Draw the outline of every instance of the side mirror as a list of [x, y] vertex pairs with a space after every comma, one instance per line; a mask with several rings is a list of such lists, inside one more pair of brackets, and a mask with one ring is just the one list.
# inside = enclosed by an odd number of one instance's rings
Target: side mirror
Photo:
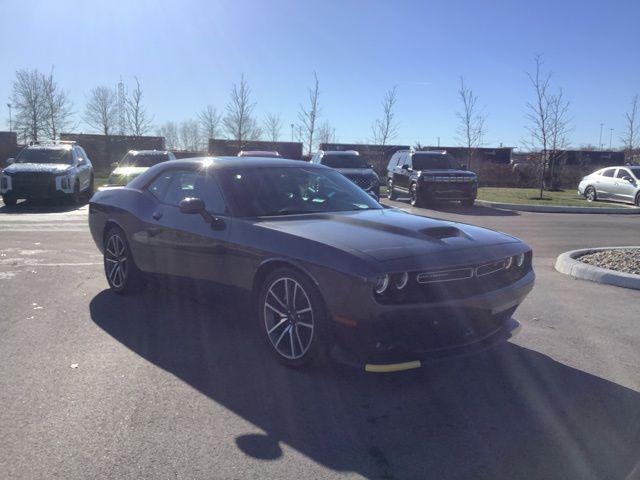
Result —
[[179, 208], [181, 213], [188, 214], [201, 214], [206, 211], [204, 201], [198, 198], [189, 197], [182, 200], [179, 204]]
[[181, 213], [188, 214], [200, 214], [205, 221], [210, 224], [211, 228], [214, 230], [223, 230], [226, 226], [224, 219], [212, 216], [206, 209], [204, 201], [198, 198], [190, 197], [182, 200], [179, 204], [179, 209]]
[[372, 164], [368, 164], [367, 167], [371, 169], [375, 169], [374, 168]]
[[85, 165], [87, 163], [85, 159], [83, 158], [79, 158], [78, 161], [78, 165]]
[[6, 161], [6, 165], [10, 165], [14, 163], [15, 162], [15, 158], [8, 158]]
[[633, 178], [629, 176], [625, 176], [627, 177], [624, 177], [624, 181], [625, 180], [630, 183], [633, 184], [635, 184], [635, 182]]
[[408, 171], [410, 169], [408, 164], [404, 164], [404, 166], [403, 164], [401, 168], [402, 170], [406, 170]]

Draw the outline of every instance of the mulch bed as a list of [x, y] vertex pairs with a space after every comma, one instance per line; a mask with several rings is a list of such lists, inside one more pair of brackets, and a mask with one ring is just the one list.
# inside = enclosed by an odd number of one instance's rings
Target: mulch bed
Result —
[[640, 275], [640, 248], [633, 248], [631, 249], [621, 249], [602, 251], [589, 254], [578, 257], [577, 260], [593, 266], [617, 271], [632, 274]]

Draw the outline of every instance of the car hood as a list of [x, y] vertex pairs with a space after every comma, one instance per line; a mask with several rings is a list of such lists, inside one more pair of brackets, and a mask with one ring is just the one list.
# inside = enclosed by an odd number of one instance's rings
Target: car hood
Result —
[[345, 251], [358, 252], [381, 262], [461, 250], [498, 245], [508, 243], [521, 243], [517, 238], [499, 232], [475, 226], [412, 215], [396, 209], [382, 209], [354, 212], [344, 212], [320, 214], [282, 216], [261, 220], [260, 226], [330, 245]]
[[372, 176], [370, 177], [376, 176], [375, 172], [368, 168], [335, 168], [335, 170], [346, 176]]
[[3, 169], [3, 172], [10, 174], [22, 172], [35, 173], [48, 173], [52, 174], [59, 173], [63, 173], [73, 167], [68, 164], [47, 164], [25, 163], [15, 163]]
[[469, 177], [477, 175], [474, 172], [465, 170], [451, 169], [425, 169], [420, 171], [424, 174], [448, 175], [470, 176]]

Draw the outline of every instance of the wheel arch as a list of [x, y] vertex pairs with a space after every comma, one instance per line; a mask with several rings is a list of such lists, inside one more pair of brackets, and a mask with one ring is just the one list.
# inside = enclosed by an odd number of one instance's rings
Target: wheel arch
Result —
[[257, 302], [260, 286], [269, 273], [279, 268], [290, 268], [310, 279], [310, 281], [316, 286], [324, 304], [324, 299], [321, 292], [319, 283], [312, 273], [298, 262], [283, 258], [272, 258], [264, 261], [260, 264], [254, 276], [252, 284], [252, 296], [254, 303]]

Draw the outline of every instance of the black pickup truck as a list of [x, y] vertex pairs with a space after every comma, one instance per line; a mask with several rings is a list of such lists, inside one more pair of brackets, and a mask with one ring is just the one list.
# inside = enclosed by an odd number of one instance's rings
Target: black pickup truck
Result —
[[477, 195], [477, 175], [462, 166], [458, 168], [454, 167], [454, 160], [451, 155], [441, 151], [421, 151], [406, 150], [396, 152], [391, 158], [387, 168], [388, 199], [394, 200], [399, 196], [409, 196], [412, 205], [421, 206], [441, 200], [460, 201], [463, 206], [473, 206]]

